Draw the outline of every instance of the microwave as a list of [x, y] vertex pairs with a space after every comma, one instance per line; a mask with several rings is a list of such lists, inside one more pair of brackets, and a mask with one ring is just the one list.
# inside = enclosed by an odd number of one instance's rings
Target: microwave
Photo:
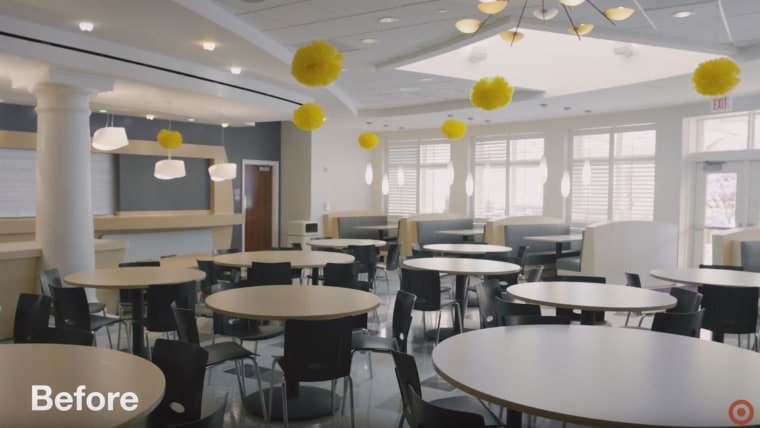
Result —
[[314, 235], [319, 233], [319, 223], [314, 221], [306, 220], [295, 220], [293, 221], [289, 221], [287, 227], [287, 235]]

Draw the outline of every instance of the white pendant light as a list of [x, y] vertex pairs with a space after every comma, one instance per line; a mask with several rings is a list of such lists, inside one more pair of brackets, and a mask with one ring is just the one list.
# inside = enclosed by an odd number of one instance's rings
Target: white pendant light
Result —
[[373, 170], [372, 163], [368, 162], [365, 168], [364, 179], [365, 177], [365, 182], [367, 185], [371, 185], [373, 181]]
[[455, 177], [455, 173], [452, 160], [451, 162], [450, 160], [447, 165], [447, 177], [449, 182], [449, 186], [453, 185]]
[[591, 165], [589, 160], [588, 159], [584, 161], [584, 162], [582, 170], [582, 183], [584, 186], [588, 186], [591, 182], [591, 177], [592, 179], [591, 172]]
[[183, 160], [178, 160], [167, 159], [156, 162], [154, 169], [154, 177], [163, 180], [167, 180], [184, 177], [186, 176], [185, 165]]
[[556, 8], [550, 8], [546, 9], [535, 9], [532, 14], [538, 19], [545, 21], [550, 20], [554, 18], [559, 14], [559, 10]]
[[404, 171], [402, 166], [399, 166], [397, 170], [396, 177], [397, 185], [398, 187], [402, 187], [404, 186], [405, 178]]
[[466, 194], [468, 197], [473, 195], [474, 191], [474, 179], [472, 173], [468, 173], [465, 183], [465, 188]]
[[562, 198], [566, 198], [570, 195], [571, 185], [569, 173], [566, 169], [563, 173], [561, 181], [561, 189], [560, 187]]
[[94, 132], [91, 143], [93, 148], [100, 150], [107, 151], [114, 150], [129, 145], [125, 129], [124, 127], [113, 127], [113, 116], [111, 115], [110, 127], [109, 124], [108, 115], [106, 118], [106, 126], [99, 129]]
[[[208, 168], [210, 179], [215, 182], [219, 182], [236, 178], [237, 172], [237, 164], [228, 162], [213, 165]], [[221, 123], [221, 136], [220, 140], [222, 149], [224, 150], [224, 129], [229, 125], [226, 123]]]
[[566, 6], [571, 6], [569, 7], [577, 6], [583, 3], [586, 0], [560, 0], [558, 1]]
[[383, 176], [381, 182], [381, 190], [383, 195], [388, 195], [389, 191], [389, 179], [387, 174], [383, 174]]
[[492, 15], [500, 12], [506, 7], [508, 2], [506, 0], [486, 1], [481, 0], [477, 7], [483, 13]]
[[548, 178], [548, 169], [547, 162], [545, 156], [543, 156], [540, 160], [538, 168], [539, 168], [539, 176], [543, 184], [544, 183], [545, 184]]

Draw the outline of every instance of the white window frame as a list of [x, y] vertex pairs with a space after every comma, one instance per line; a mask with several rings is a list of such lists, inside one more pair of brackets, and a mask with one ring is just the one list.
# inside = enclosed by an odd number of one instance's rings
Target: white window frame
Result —
[[[446, 168], [451, 159], [451, 142], [446, 139], [423, 139], [418, 140], [406, 140], [388, 141], [386, 152], [387, 173], [389, 178], [389, 193], [384, 198], [386, 214], [390, 216], [401, 216], [422, 213], [421, 206], [424, 190], [422, 186], [422, 172], [426, 169], [437, 169]], [[422, 147], [430, 145], [447, 145], [449, 149], [449, 159], [444, 162], [429, 163], [431, 162], [422, 163], [421, 158]], [[406, 149], [415, 148], [416, 154], [413, 161], [391, 163], [391, 153], [396, 148]], [[398, 195], [404, 195], [408, 197], [413, 185], [415, 202], [413, 211], [410, 206], [403, 207], [403, 201], [398, 202], [402, 210], [391, 211], [391, 199]], [[397, 171], [399, 165], [403, 167], [405, 182], [403, 187], [397, 186]], [[449, 202], [443, 212], [448, 212], [450, 209], [451, 191], [449, 187]]]

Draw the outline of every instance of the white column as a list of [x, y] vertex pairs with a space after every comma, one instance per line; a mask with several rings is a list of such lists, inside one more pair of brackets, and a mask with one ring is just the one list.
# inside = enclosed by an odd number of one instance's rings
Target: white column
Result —
[[[90, 101], [93, 95], [102, 90], [112, 90], [112, 82], [101, 78], [61, 70], [51, 69], [44, 72], [28, 85], [29, 90], [37, 99], [37, 162], [36, 185], [36, 239], [43, 249], [42, 267], [58, 267], [62, 275], [95, 268], [94, 237], [90, 175], [91, 163], [89, 118], [90, 114]], [[94, 290], [88, 290], [88, 299], [95, 300]]]

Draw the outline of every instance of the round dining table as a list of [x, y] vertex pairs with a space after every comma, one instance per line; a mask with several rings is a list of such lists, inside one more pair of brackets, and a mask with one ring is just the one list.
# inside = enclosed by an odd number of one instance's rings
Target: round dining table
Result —
[[294, 269], [312, 269], [312, 280], [315, 285], [318, 283], [318, 270], [323, 267], [328, 263], [352, 263], [355, 258], [351, 255], [342, 253], [322, 251], [286, 250], [276, 251], [269, 250], [265, 251], [242, 252], [220, 255], [213, 258], [214, 263], [222, 266], [241, 267], [245, 267], [250, 268], [253, 262], [263, 262], [268, 263], [289, 262]]
[[760, 287], [760, 273], [752, 272], [710, 268], [664, 268], [651, 270], [649, 274], [655, 278], [683, 284], [700, 285], [713, 285], [737, 287]]
[[510, 286], [506, 290], [509, 295], [524, 302], [561, 308], [581, 310], [581, 324], [591, 325], [595, 323], [595, 313], [609, 311], [635, 312], [640, 311], [657, 311], [666, 309], [676, 306], [677, 299], [669, 294], [635, 287], [620, 285], [578, 282], [534, 282], [532, 283], [521, 283]]
[[363, 239], [351, 239], [347, 238], [343, 239], [335, 239], [331, 238], [329, 239], [318, 239], [307, 241], [305, 244], [315, 248], [320, 248], [343, 249], [347, 248], [350, 246], [367, 246], [372, 245], [376, 247], [383, 247], [387, 245], [387, 242], [383, 240]]
[[435, 371], [450, 384], [483, 400], [508, 408], [508, 428], [521, 427], [521, 413], [595, 427], [709, 427], [760, 426], [760, 417], [755, 418], [749, 410], [753, 403], [760, 406], [760, 382], [755, 382], [751, 374], [760, 373], [760, 359], [755, 352], [684, 336], [639, 329], [575, 325], [526, 325], [476, 330], [450, 338], [433, 348], [432, 359]]
[[144, 298], [142, 293], [135, 290], [145, 289], [152, 285], [163, 285], [176, 284], [202, 280], [206, 275], [203, 271], [193, 268], [153, 266], [149, 267], [131, 267], [99, 269], [74, 273], [65, 276], [64, 281], [69, 284], [84, 287], [106, 289], [131, 289], [132, 311], [132, 348], [135, 355], [146, 356], [142, 330]]
[[[0, 344], [0, 359], [4, 366], [0, 373], [0, 389], [2, 398], [0, 405], [1, 425], [9, 427], [110, 427], [121, 426], [141, 419], [157, 407], [163, 397], [165, 386], [165, 379], [161, 370], [148, 360], [123, 352], [104, 348], [56, 344]], [[72, 408], [67, 411], [59, 410], [53, 401], [47, 402], [43, 397], [49, 393], [52, 401], [61, 393], [75, 394], [79, 387], [87, 398], [92, 393], [91, 407], [87, 407], [87, 400], [83, 398], [78, 412], [76, 398], [71, 402]], [[135, 409], [121, 407], [121, 396], [129, 392], [133, 393], [137, 400]], [[108, 408], [107, 393], [119, 393], [119, 397], [112, 401], [112, 408]], [[101, 401], [96, 392], [106, 397], [106, 401]], [[32, 410], [33, 402], [39, 410]], [[45, 410], [48, 404], [52, 404], [51, 408]], [[105, 407], [97, 410], [102, 403]]]
[[498, 245], [486, 244], [460, 243], [441, 243], [437, 244], [428, 244], [423, 246], [424, 250], [449, 254], [462, 255], [482, 255], [496, 253], [508, 253], [512, 251], [512, 247]]
[[[212, 294], [206, 300], [206, 306], [217, 313], [240, 318], [266, 320], [285, 320], [289, 319], [312, 320], [327, 320], [368, 313], [379, 306], [380, 300], [378, 296], [363, 291], [339, 287], [313, 287], [294, 285], [271, 285], [239, 288]], [[288, 417], [292, 420], [312, 419], [329, 414], [335, 409], [331, 406], [340, 403], [339, 399], [333, 396], [329, 390], [310, 386], [300, 386], [297, 382], [287, 381]], [[269, 391], [256, 391], [243, 399], [244, 406], [250, 413], [261, 417], [263, 413], [260, 404], [259, 394]], [[280, 388], [274, 388], [270, 418], [282, 420], [282, 406]]]
[[[402, 266], [406, 268], [428, 270], [432, 270], [455, 275], [455, 298], [459, 303], [462, 309], [466, 308], [467, 300], [467, 276], [501, 275], [519, 272], [521, 267], [515, 264], [492, 260], [468, 258], [436, 257], [423, 257], [404, 260]], [[454, 316], [453, 328], [441, 330], [440, 337], [444, 338], [457, 333], [463, 326], [459, 325], [459, 318]], [[434, 338], [437, 332], [431, 331], [429, 336]]]

